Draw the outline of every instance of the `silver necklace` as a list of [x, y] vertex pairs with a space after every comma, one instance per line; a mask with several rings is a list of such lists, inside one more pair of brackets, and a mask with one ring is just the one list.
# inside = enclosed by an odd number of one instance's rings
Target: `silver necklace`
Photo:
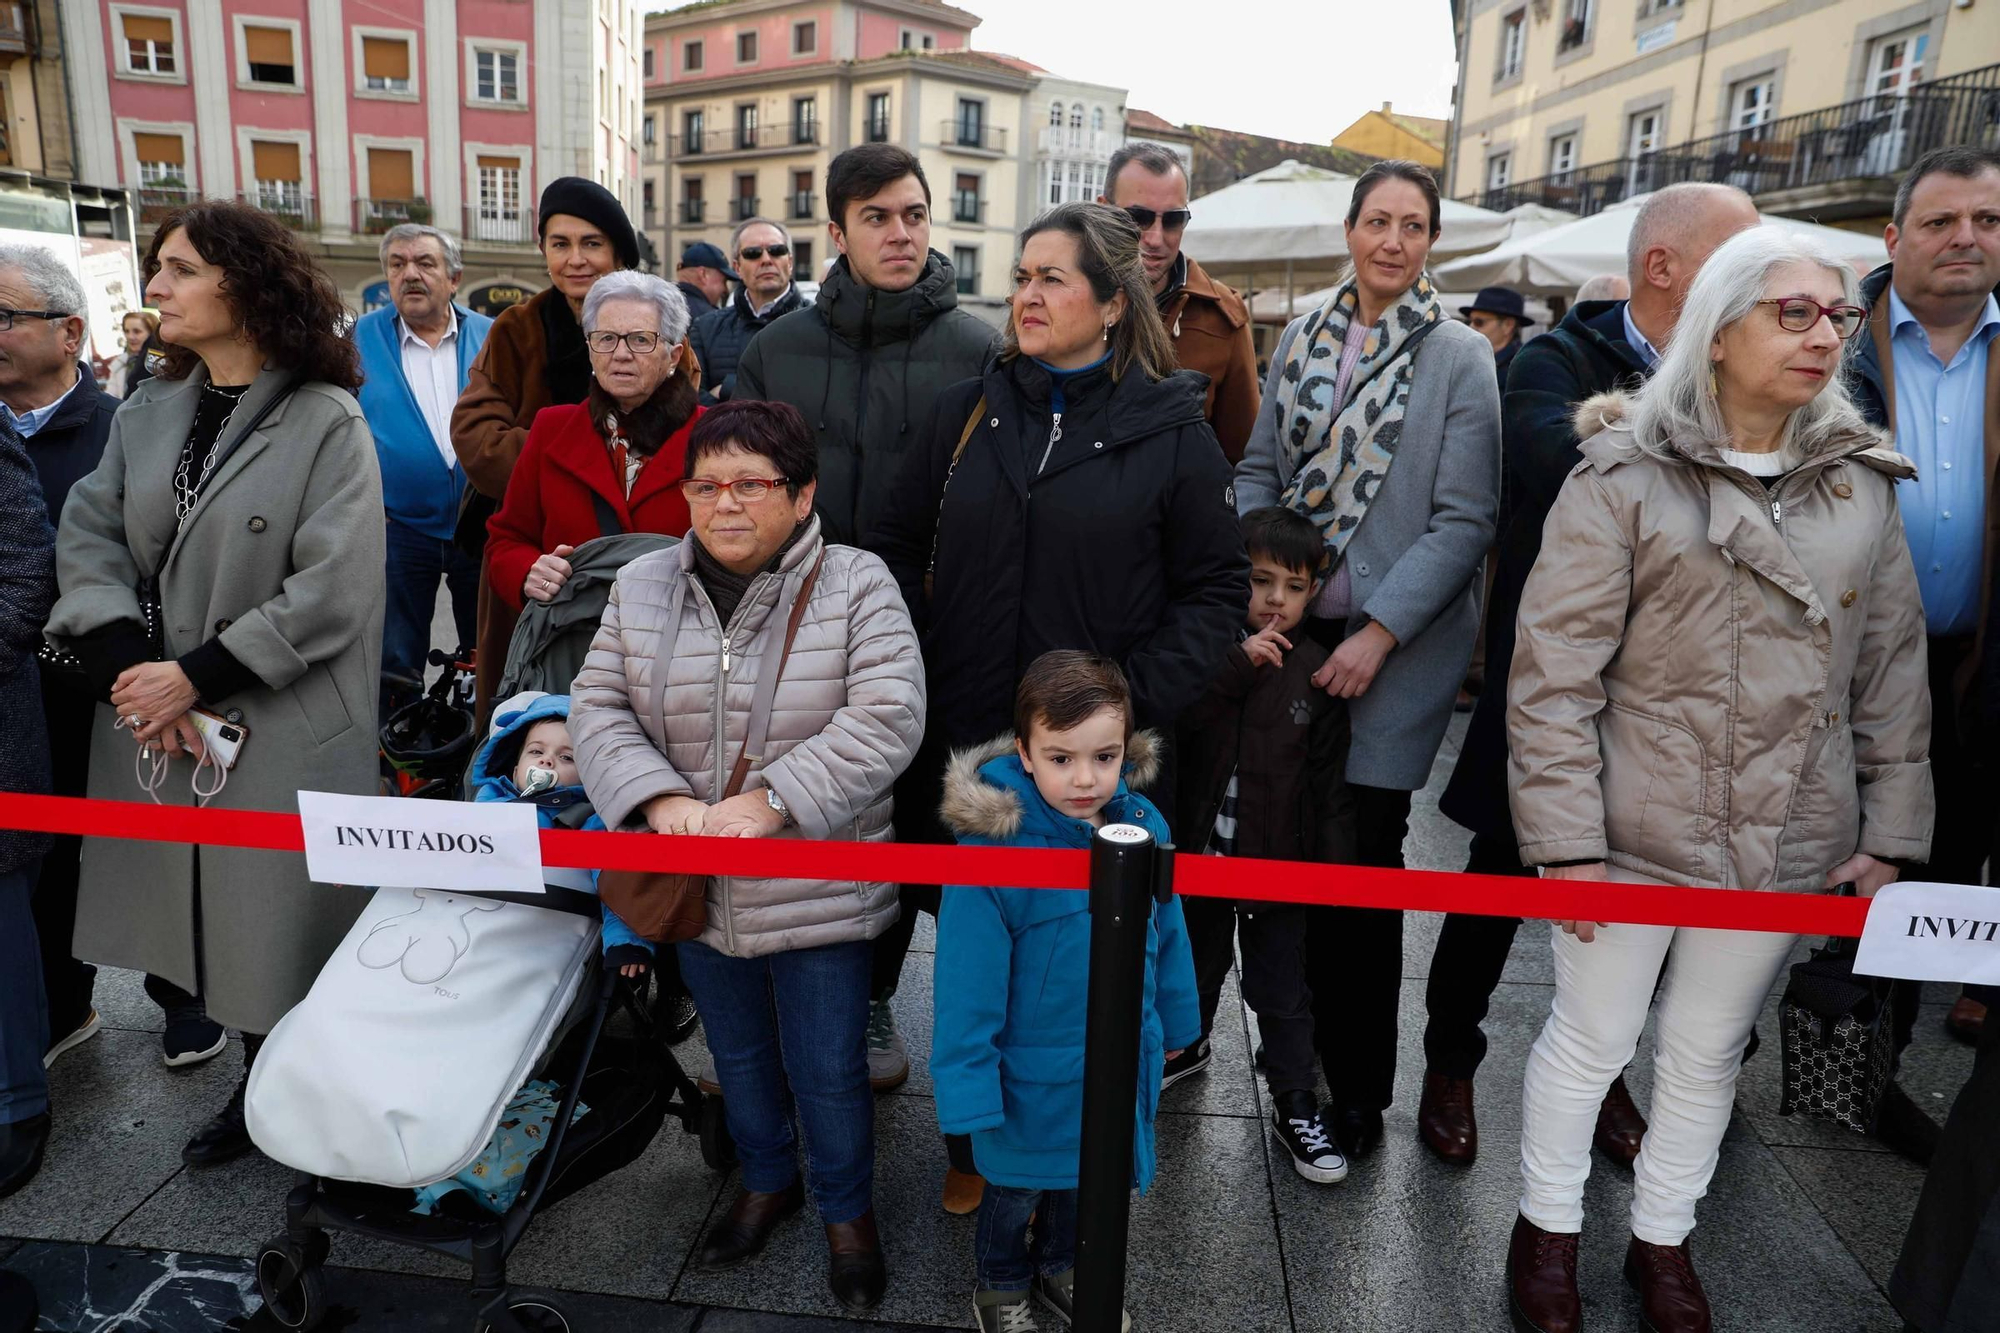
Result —
[[176, 494], [177, 528], [185, 526], [197, 502], [201, 488], [205, 485], [218, 460], [219, 453], [235, 411], [247, 395], [247, 387], [232, 396], [206, 382], [202, 386], [203, 393], [230, 400], [231, 405], [218, 428], [208, 449], [198, 476], [190, 479], [191, 455], [184, 452], [176, 476]]

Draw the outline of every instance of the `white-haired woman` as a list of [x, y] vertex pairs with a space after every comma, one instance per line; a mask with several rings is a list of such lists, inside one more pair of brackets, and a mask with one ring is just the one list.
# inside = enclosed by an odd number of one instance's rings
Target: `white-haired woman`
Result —
[[699, 415], [693, 358], [684, 345], [690, 319], [684, 297], [672, 284], [651, 274], [622, 269], [597, 279], [584, 299], [581, 320], [593, 376], [584, 403], [546, 407], [537, 414], [509, 480], [503, 505], [488, 523], [487, 581], [517, 614], [529, 599], [549, 601], [570, 575], [569, 554], [584, 542], [616, 531], [685, 536], [690, 511], [681, 491], [688, 432]]
[[[1606, 394], [1577, 409], [1584, 465], [1566, 484], [1548, 520], [1543, 556], [1524, 589], [1510, 689], [1511, 801], [1523, 860], [1553, 879], [1624, 882], [1816, 892], [1851, 882], [1866, 896], [1895, 878], [1897, 862], [1925, 859], [1933, 816], [1923, 614], [1894, 491], [1913, 469], [1861, 420], [1838, 377], [1842, 346], [1865, 322], [1852, 271], [1818, 243], [1766, 226], [1734, 236], [1702, 267], [1658, 371], [1635, 398]], [[1657, 1333], [1708, 1333], [1710, 1313], [1685, 1242], [1717, 1163], [1744, 1045], [1795, 940], [1783, 934], [1584, 922], [1556, 922], [1554, 1008], [1529, 1057], [1523, 1102], [1523, 1196], [1507, 1262], [1515, 1313], [1544, 1333], [1577, 1328], [1576, 1246], [1596, 1108], [1632, 1054], [1661, 973], [1651, 1126], [1638, 1158], [1626, 1270]]]

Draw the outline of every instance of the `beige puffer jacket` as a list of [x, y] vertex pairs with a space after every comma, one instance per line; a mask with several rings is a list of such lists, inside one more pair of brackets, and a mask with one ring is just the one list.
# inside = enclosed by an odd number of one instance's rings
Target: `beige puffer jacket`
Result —
[[1509, 695], [1512, 807], [1524, 864], [1601, 860], [1676, 884], [1795, 891], [1823, 890], [1826, 874], [1857, 851], [1897, 864], [1927, 858], [1934, 810], [1923, 610], [1893, 488], [1914, 469], [1871, 432], [1820, 449], [1767, 494], [1761, 482], [1723, 463], [1713, 441], [1679, 447], [1671, 457], [1643, 452], [1625, 423], [1628, 401], [1613, 393], [1582, 404], [1576, 415], [1583, 456], [1547, 520], [1542, 554], [1523, 593]]
[[[573, 687], [570, 725], [581, 780], [608, 827], [644, 826], [640, 807], [655, 797], [679, 794], [714, 804], [744, 743], [756, 680], [782, 649], [785, 625], [801, 584], [823, 549], [826, 557], [777, 690], [763, 760], [752, 764], [743, 790], [774, 789], [797, 823], [784, 837], [890, 842], [893, 783], [917, 751], [925, 714], [925, 688], [918, 641], [896, 584], [879, 557], [847, 546], [822, 544], [816, 516], [776, 569], [754, 578], [725, 631], [693, 571], [694, 539], [628, 564], [617, 576], [599, 632]], [[896, 919], [899, 901], [893, 884], [717, 877], [711, 881], [703, 943], [731, 956], [747, 957], [876, 937]]]

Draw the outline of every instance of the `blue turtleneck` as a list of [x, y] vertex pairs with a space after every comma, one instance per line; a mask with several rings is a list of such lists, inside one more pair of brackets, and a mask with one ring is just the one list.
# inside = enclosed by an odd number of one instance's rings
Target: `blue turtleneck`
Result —
[[1071, 378], [1102, 367], [1110, 360], [1111, 353], [1107, 350], [1103, 355], [1088, 365], [1072, 369], [1062, 369], [1038, 358], [1032, 358], [1049, 376], [1051, 384], [1051, 411], [1059, 416], [1065, 409], [1065, 391], [1067, 383]]

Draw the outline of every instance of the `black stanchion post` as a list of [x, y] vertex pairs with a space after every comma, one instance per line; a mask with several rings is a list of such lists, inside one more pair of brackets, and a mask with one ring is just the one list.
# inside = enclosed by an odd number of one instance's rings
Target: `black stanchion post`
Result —
[[1111, 825], [1099, 830], [1092, 840], [1090, 888], [1091, 938], [1077, 1220], [1076, 1276], [1073, 1291], [1073, 1328], [1080, 1333], [1119, 1333], [1123, 1309], [1146, 942], [1161, 850], [1150, 832], [1133, 825]]

